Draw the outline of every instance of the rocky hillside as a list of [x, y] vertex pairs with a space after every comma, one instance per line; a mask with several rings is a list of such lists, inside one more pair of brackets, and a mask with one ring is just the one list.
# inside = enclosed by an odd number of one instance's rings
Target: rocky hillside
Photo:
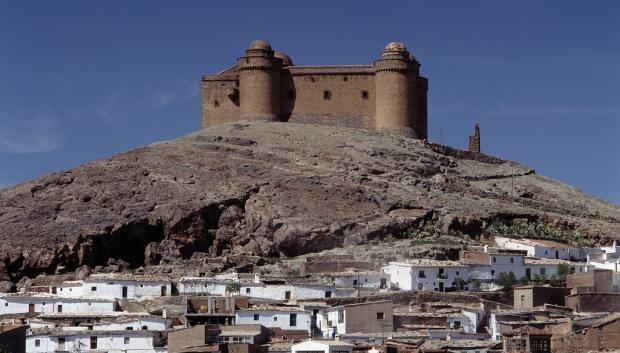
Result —
[[537, 174], [527, 166], [487, 156], [372, 131], [286, 123], [244, 123], [214, 127], [174, 140], [157, 143], [8, 188], [0, 191], [0, 280], [18, 281], [22, 276], [71, 271], [82, 265], [94, 266], [107, 264], [109, 258], [122, 260], [134, 267], [157, 264], [163, 259], [189, 259], [199, 253], [204, 258], [226, 255], [292, 256], [350, 245], [357, 245], [385, 237], [401, 238], [423, 236], [435, 232], [475, 238], [489, 234], [533, 231], [540, 235], [566, 238], [575, 241], [606, 241], [620, 234], [620, 208], [561, 183]]

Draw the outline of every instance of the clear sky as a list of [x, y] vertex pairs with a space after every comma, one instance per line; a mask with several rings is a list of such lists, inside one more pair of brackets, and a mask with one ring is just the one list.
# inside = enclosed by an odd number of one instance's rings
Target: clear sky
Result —
[[481, 123], [482, 149], [487, 153], [527, 164], [539, 172], [620, 205], [620, 1], [372, 1], [133, 1], [0, 1], [0, 188], [159, 140], [175, 138], [199, 129], [200, 109], [199, 94], [200, 74], [216, 72], [231, 65], [252, 39], [267, 39], [275, 49], [288, 53], [296, 64], [371, 64], [388, 41], [402, 41], [422, 64], [421, 73], [429, 79], [429, 140], [464, 148], [476, 120]]

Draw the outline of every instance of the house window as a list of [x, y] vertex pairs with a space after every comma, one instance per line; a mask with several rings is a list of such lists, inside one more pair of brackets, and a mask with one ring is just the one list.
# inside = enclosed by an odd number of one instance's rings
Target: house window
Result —
[[324, 90], [324, 93], [323, 97], [324, 95], [324, 100], [331, 100], [332, 98], [332, 92], [329, 90]]
[[346, 76], [342, 77], [342, 80], [345, 82], [349, 81], [348, 80], [348, 78], [349, 77]]
[[297, 322], [297, 314], [290, 314], [289, 322], [289, 326], [294, 327], [296, 326]]
[[142, 326], [142, 330], [148, 330], [148, 326], [144, 325]]
[[57, 307], [57, 311], [58, 313], [62, 313], [63, 311], [63, 307], [62, 305], [58, 305]]
[[274, 316], [273, 319], [273, 321], [277, 321], [277, 316]]
[[253, 319], [254, 317], [254, 321], [258, 321], [259, 319], [259, 314], [254, 314]]
[[133, 330], [133, 327], [132, 326], [128, 326], [127, 328], [126, 326], [126, 330]]
[[358, 283], [358, 281], [357, 280], [353, 280], [353, 285], [357, 285]]
[[459, 275], [459, 271], [456, 271], [456, 275], [458, 276]]
[[251, 292], [251, 288], [246, 288], [246, 294], [249, 294]]
[[342, 310], [338, 310], [338, 323], [344, 323], [344, 311]]
[[325, 291], [325, 298], [331, 298], [332, 294], [332, 292], [330, 291]]
[[128, 337], [124, 337], [124, 344], [127, 345], [130, 343], [130, 338]]
[[382, 312], [377, 312], [376, 315], [377, 320], [383, 320], [384, 318], [384, 313]]
[[368, 91], [363, 90], [362, 92], [361, 90], [361, 97], [363, 100], [367, 100], [369, 99], [369, 95]]
[[291, 299], [291, 291], [286, 291], [285, 294], [285, 299]]
[[425, 274], [424, 271], [419, 271], [418, 277], [421, 278], [425, 278]]
[[493, 257], [493, 263], [496, 263], [496, 257]]
[[35, 341], [35, 347], [40, 347], [40, 341], [41, 340], [37, 339]]
[[213, 103], [214, 107], [219, 107], [220, 104], [218, 100], [214, 100]]
[[495, 275], [495, 271], [493, 270], [491, 270], [491, 275], [494, 276]]
[[511, 257], [510, 259], [510, 263], [514, 263], [514, 258]]
[[541, 275], [545, 275], [546, 273], [546, 269], [544, 268], [540, 268], [540, 273]]
[[290, 100], [294, 100], [296, 97], [296, 91], [292, 89], [289, 89], [288, 92], [288, 99]]
[[90, 349], [97, 349], [97, 336], [91, 336], [90, 339]]
[[461, 325], [461, 322], [459, 321], [454, 321], [454, 329], [460, 329]]
[[97, 291], [97, 287], [96, 286], [92, 286], [94, 287], [91, 287], [91, 291], [94, 291], [92, 292]]

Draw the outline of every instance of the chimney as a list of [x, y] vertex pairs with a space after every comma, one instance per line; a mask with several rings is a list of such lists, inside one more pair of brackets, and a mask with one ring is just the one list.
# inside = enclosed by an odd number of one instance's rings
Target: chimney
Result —
[[473, 135], [469, 136], [469, 141], [468, 148], [469, 152], [481, 153], [480, 152], [480, 128], [479, 123], [475, 123], [475, 130]]

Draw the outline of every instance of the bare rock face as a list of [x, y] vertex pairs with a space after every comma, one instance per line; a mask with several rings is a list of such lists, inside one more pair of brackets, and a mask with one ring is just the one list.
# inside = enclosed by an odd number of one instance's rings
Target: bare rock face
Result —
[[541, 219], [586, 233], [598, 240], [610, 239], [620, 234], [620, 209], [568, 186], [536, 174], [526, 166], [492, 157], [378, 132], [322, 126], [259, 122], [248, 124], [231, 124], [206, 129], [176, 140], [160, 142], [31, 181], [0, 191], [0, 279], [16, 282], [25, 276], [34, 277], [41, 273], [68, 273], [82, 266], [107, 266], [110, 258], [120, 260], [110, 266], [119, 268], [155, 265], [163, 261], [190, 260], [195, 253], [212, 256], [256, 255], [261, 256], [292, 256], [366, 242], [389, 234], [400, 235], [430, 218], [441, 220], [444, 226], [474, 236], [480, 233], [483, 226], [494, 219], [523, 217]]

